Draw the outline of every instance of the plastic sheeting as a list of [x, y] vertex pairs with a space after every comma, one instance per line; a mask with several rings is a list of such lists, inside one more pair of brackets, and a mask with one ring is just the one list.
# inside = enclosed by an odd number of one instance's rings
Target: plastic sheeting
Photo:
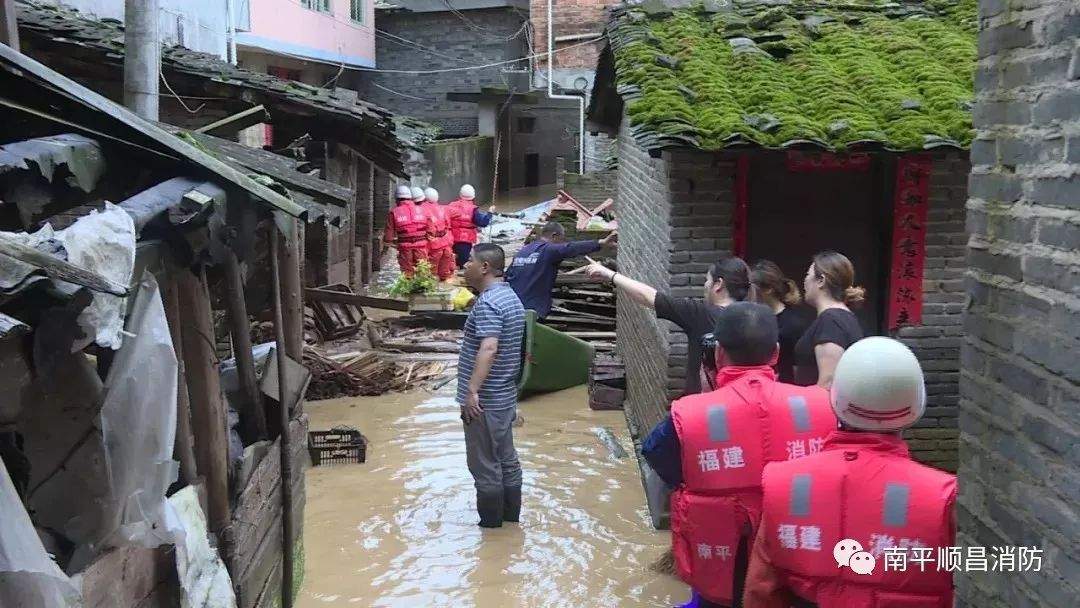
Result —
[[20, 501], [2, 460], [0, 460], [0, 552], [0, 606], [67, 608], [82, 606], [81, 593], [73, 581], [66, 576], [47, 554], [27, 512]]
[[188, 486], [169, 499], [169, 503], [182, 527], [183, 538], [177, 540], [176, 561], [178, 575], [182, 591], [181, 608], [235, 608], [237, 604], [229, 575], [216, 549], [211, 546], [208, 540], [208, 531], [206, 519], [199, 502], [195, 487]]
[[[120, 285], [128, 285], [131, 281], [134, 267], [136, 236], [131, 217], [117, 206], [107, 203], [103, 212], [94, 211], [78, 220], [67, 229], [58, 231], [47, 225], [33, 233], [19, 233], [10, 235], [24, 244], [60, 257], [75, 265], [98, 274]], [[78, 323], [86, 337], [75, 341], [70, 352], [76, 352], [95, 342], [100, 346], [115, 349], [120, 348], [124, 314], [126, 307], [124, 298], [102, 293], [94, 293], [91, 304], [79, 313]], [[11, 293], [20, 290], [37, 281], [48, 280], [37, 267], [4, 257], [0, 262], [0, 290]], [[76, 289], [74, 285], [62, 282], [56, 283], [69, 291]]]
[[104, 540], [107, 546], [136, 543], [150, 548], [173, 541], [173, 526], [165, 497], [167, 488], [177, 479], [178, 464], [172, 459], [176, 421], [177, 363], [158, 286], [152, 275], [145, 273], [141, 281], [127, 329], [129, 334], [114, 360], [108, 374], [100, 419], [105, 446], [114, 522]]

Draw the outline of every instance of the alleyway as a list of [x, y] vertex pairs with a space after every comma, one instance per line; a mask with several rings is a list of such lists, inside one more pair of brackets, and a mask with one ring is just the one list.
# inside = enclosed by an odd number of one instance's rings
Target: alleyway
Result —
[[669, 534], [650, 530], [636, 464], [631, 458], [615, 461], [590, 429], [601, 426], [613, 429], [629, 450], [622, 413], [589, 411], [584, 387], [531, 399], [520, 406], [527, 423], [514, 432], [525, 472], [525, 507], [522, 524], [483, 532], [476, 524], [472, 482], [465, 464], [463, 436], [451, 384], [434, 396], [422, 393], [308, 403], [312, 429], [347, 423], [361, 429], [371, 442], [367, 464], [314, 468], [308, 471], [305, 531], [306, 575], [297, 606], [308, 608], [328, 606], [470, 606], [493, 607], [669, 606], [686, 595], [685, 587], [672, 578], [651, 573], [647, 567], [667, 546]]

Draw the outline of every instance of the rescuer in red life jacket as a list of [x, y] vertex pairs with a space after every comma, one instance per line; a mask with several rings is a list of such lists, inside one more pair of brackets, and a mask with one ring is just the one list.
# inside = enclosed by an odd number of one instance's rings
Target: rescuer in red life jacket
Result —
[[453, 237], [453, 249], [456, 259], [457, 266], [461, 268], [469, 261], [472, 247], [477, 241], [477, 227], [485, 227], [489, 225], [496, 207], [492, 204], [487, 212], [481, 211], [475, 204], [475, 189], [470, 184], [465, 184], [460, 189], [459, 198], [446, 205], [450, 213], [451, 230]]
[[716, 340], [715, 357], [718, 368], [715, 391], [687, 396], [672, 403], [670, 415], [655, 428], [643, 445], [642, 454], [665, 482], [676, 488], [671, 497], [672, 550], [678, 575], [696, 591], [688, 606], [739, 606], [750, 551], [760, 516], [762, 470], [766, 463], [799, 458], [819, 451], [827, 435], [836, 428], [836, 420], [829, 406], [827, 392], [819, 387], [799, 387], [778, 382], [773, 368], [778, 354], [778, 328], [774, 313], [765, 305], [736, 301], [718, 312], [714, 334]]
[[920, 420], [925, 410], [926, 393], [921, 369], [915, 355], [900, 342], [884, 337], [870, 337], [852, 344], [838, 360], [831, 389], [831, 403], [841, 427], [828, 437], [822, 452], [797, 461], [767, 465], [763, 478], [763, 514], [751, 556], [744, 599], [746, 608], [831, 607], [856, 608], [951, 608], [953, 604], [952, 572], [947, 568], [938, 569], [939, 548], [955, 546], [954, 512], [956, 476], [914, 462], [899, 432]]
[[447, 205], [439, 205], [439, 194], [436, 189], [429, 187], [424, 189], [423, 193], [426, 200], [421, 206], [428, 218], [429, 224], [428, 256], [433, 270], [437, 275], [440, 281], [446, 281], [453, 277], [457, 269], [452, 248], [453, 242], [453, 236], [450, 230], [450, 213]]
[[[397, 206], [391, 210], [386, 225], [384, 236], [384, 246], [396, 246], [398, 263], [404, 276], [412, 276], [417, 263], [428, 258], [428, 236], [429, 226], [427, 218], [422, 209], [413, 202], [414, 192], [407, 186], [401, 185], [396, 190]], [[421, 200], [424, 193], [418, 189]]]

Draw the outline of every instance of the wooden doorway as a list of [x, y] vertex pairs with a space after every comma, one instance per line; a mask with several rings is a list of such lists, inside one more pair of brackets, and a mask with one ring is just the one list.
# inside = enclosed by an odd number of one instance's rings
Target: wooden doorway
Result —
[[894, 166], [880, 157], [871, 157], [868, 167], [856, 169], [791, 170], [786, 152], [758, 155], [750, 161], [749, 200], [747, 215], [747, 263], [764, 258], [773, 260], [801, 287], [812, 256], [819, 251], [829, 249], [839, 251], [848, 257], [855, 267], [857, 284], [867, 288], [867, 299], [863, 306], [855, 311], [867, 335], [883, 334], [887, 293], [892, 209], [891, 176]]

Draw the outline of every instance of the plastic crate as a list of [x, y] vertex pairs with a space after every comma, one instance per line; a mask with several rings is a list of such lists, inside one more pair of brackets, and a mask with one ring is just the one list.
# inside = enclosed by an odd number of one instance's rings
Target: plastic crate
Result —
[[346, 427], [337, 427], [327, 431], [308, 431], [308, 448], [313, 466], [363, 463], [366, 459], [367, 440], [358, 430]]

